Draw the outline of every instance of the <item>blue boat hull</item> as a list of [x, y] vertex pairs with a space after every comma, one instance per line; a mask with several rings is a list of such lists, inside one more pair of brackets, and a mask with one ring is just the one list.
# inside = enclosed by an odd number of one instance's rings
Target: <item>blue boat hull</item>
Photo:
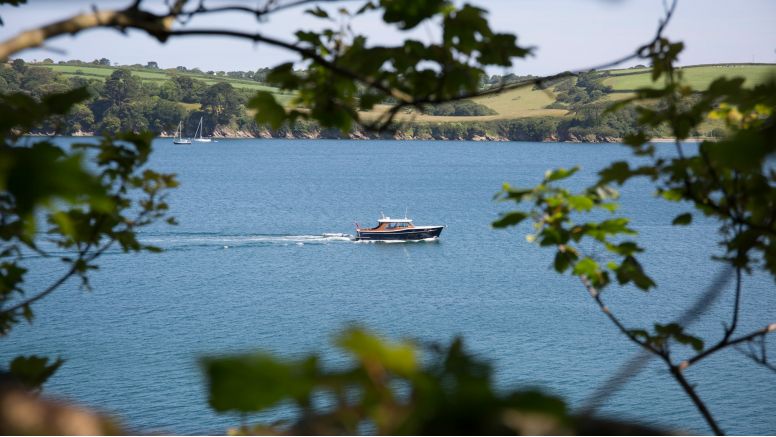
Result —
[[357, 231], [356, 240], [383, 241], [412, 241], [429, 239], [439, 237], [444, 227], [445, 226], [437, 226], [439, 227], [418, 228], [414, 228], [392, 231], [379, 231], [359, 230]]

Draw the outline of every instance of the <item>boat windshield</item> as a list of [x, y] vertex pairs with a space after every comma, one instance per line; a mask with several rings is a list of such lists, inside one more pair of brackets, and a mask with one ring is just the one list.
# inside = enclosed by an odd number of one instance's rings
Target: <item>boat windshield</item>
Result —
[[404, 228], [409, 227], [409, 224], [405, 222], [392, 222], [388, 224], [387, 228], [389, 229], [393, 229]]

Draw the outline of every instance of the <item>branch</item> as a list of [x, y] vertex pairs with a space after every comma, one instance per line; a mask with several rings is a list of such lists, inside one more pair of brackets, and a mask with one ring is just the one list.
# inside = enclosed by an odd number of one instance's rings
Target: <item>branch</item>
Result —
[[724, 433], [716, 422], [708, 409], [700, 398], [692, 385], [687, 381], [682, 372], [682, 369], [678, 366], [670, 365], [670, 372], [679, 383], [691, 399], [715, 434], [718, 435], [724, 435]]
[[759, 337], [764, 337], [770, 333], [776, 331], [776, 323], [771, 323], [771, 324], [750, 333], [731, 340], [725, 340], [689, 359], [683, 361], [680, 365], [682, 369], [686, 368], [694, 364], [712, 354], [727, 347], [737, 345], [746, 342], [752, 341]]
[[604, 303], [600, 296], [600, 291], [595, 288], [586, 277], [580, 276], [581, 281], [601, 310], [615, 325], [618, 329], [632, 341], [651, 353], [661, 356], [665, 353], [662, 351], [657, 349], [649, 343], [638, 338], [628, 329], [624, 325], [611, 311]]
[[80, 251], [76, 260], [72, 262], [71, 268], [57, 280], [44, 290], [36, 295], [14, 305], [7, 309], [1, 309], [0, 314], [10, 314], [23, 308], [45, 297], [54, 291], [70, 278], [78, 272], [77, 264], [82, 261], [88, 262], [92, 261], [98, 257], [113, 244], [115, 240], [111, 240], [93, 253], [86, 256], [91, 246], [87, 245], [83, 250]]
[[140, 29], [155, 37], [160, 41], [165, 41], [174, 21], [174, 15], [158, 15], [140, 10], [132, 7], [124, 10], [104, 11], [95, 11], [79, 15], [31, 30], [23, 32], [0, 43], [0, 59], [7, 59], [12, 55], [26, 49], [42, 46], [45, 41], [55, 37], [67, 34], [74, 35], [84, 30], [102, 27], [115, 28], [121, 30], [132, 28]]
[[761, 365], [770, 370], [776, 372], [776, 365], [771, 364], [768, 360], [767, 355], [765, 336], [758, 337], [760, 349], [758, 356], [758, 352], [752, 344], [757, 340], [755, 339], [750, 340], [747, 344], [749, 350], [745, 352], [742, 348], [734, 347], [734, 348], [745, 356], [751, 359], [756, 363]]

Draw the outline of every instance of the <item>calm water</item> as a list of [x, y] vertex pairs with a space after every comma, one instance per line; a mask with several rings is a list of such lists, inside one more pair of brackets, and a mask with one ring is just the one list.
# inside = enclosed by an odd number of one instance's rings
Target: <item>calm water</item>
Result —
[[[506, 143], [249, 140], [228, 140], [206, 145], [174, 146], [170, 140], [157, 140], [153, 167], [178, 174], [182, 184], [169, 199], [181, 225], [144, 231], [143, 239], [166, 249], [163, 254], [105, 255], [93, 277], [94, 293], [84, 293], [72, 282], [39, 304], [34, 327], [20, 326], [2, 343], [1, 358], [32, 353], [64, 356], [67, 362], [45, 388], [47, 392], [113, 413], [136, 430], [182, 433], [219, 433], [240, 422], [235, 416], [211, 413], [197, 359], [206, 354], [267, 349], [291, 357], [316, 350], [332, 357], [328, 344], [334, 332], [355, 321], [389, 336], [446, 341], [462, 333], [469, 348], [494, 363], [499, 387], [542, 386], [578, 405], [636, 351], [605, 319], [575, 278], [557, 276], [550, 268], [552, 254], [525, 242], [526, 227], [497, 232], [488, 226], [507, 207], [491, 200], [504, 181], [520, 186], [534, 185], [548, 168], [580, 164], [584, 171], [571, 181], [580, 186], [591, 182], [596, 170], [611, 160], [627, 158], [626, 148], [618, 145]], [[623, 189], [624, 214], [634, 217], [640, 241], [649, 251], [642, 259], [660, 286], [648, 295], [632, 289], [612, 289], [606, 299], [631, 327], [649, 326], [654, 319], [665, 322], [680, 313], [719, 270], [708, 258], [717, 251], [714, 225], [700, 221], [687, 228], [670, 227], [671, 218], [688, 207], [655, 200], [649, 185], [636, 183]], [[776, 433], [773, 400], [776, 396], [776, 376], [730, 350], [691, 369], [687, 374], [727, 432], [742, 434]], [[708, 430], [689, 400], [660, 365], [653, 363], [607, 403], [604, 413], [704, 433]], [[352, 221], [371, 225], [380, 214], [403, 215], [406, 207], [417, 224], [447, 224], [438, 243], [362, 244], [318, 237], [323, 233], [352, 232]], [[773, 321], [776, 296], [772, 279], [761, 276], [745, 278], [742, 329]], [[693, 331], [717, 339], [731, 298], [729, 289], [719, 303], [705, 311]], [[31, 283], [42, 285], [61, 267], [33, 259]]]

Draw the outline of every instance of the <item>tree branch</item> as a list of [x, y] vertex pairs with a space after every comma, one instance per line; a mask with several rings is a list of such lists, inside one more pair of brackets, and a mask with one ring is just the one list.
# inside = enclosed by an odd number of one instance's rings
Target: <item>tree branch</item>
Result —
[[771, 324], [745, 335], [729, 340], [721, 341], [711, 348], [707, 349], [691, 358], [683, 361], [680, 365], [682, 369], [686, 368], [694, 364], [712, 354], [727, 347], [732, 346], [751, 341], [759, 337], [764, 337], [770, 333], [776, 331], [776, 323], [771, 323]]
[[692, 385], [687, 381], [682, 372], [682, 368], [679, 366], [671, 365], [669, 364], [671, 373], [691, 399], [706, 421], [716, 435], [724, 435], [724, 433], [715, 420], [706, 406], [700, 398]]

